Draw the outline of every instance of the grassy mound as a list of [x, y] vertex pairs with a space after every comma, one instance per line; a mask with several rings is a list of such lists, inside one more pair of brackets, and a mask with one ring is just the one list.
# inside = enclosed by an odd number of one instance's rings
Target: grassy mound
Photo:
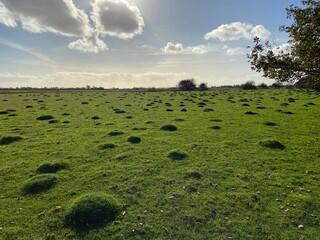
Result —
[[133, 144], [137, 144], [141, 142], [141, 138], [133, 136], [132, 136], [128, 138], [128, 142], [132, 143]]
[[176, 131], [177, 129], [177, 127], [173, 125], [165, 125], [161, 127], [161, 130], [168, 131]]
[[113, 221], [117, 216], [121, 209], [121, 205], [116, 199], [111, 196], [101, 193], [93, 193], [82, 196], [75, 200], [71, 206], [68, 210], [65, 219], [65, 223], [67, 226], [77, 230], [83, 230], [99, 228]]
[[172, 151], [166, 156], [169, 158], [173, 160], [182, 160], [188, 157], [188, 155], [182, 152], [176, 151]]
[[104, 144], [98, 147], [102, 150], [112, 149], [116, 148], [116, 145], [114, 144]]
[[7, 137], [2, 137], [0, 140], [0, 145], [6, 145], [22, 140], [22, 138], [18, 136], [5, 136]]
[[44, 115], [40, 116], [36, 119], [39, 120], [49, 120], [54, 119], [54, 117], [50, 115]]
[[59, 123], [59, 121], [57, 120], [51, 120], [47, 123], [52, 124]]
[[31, 194], [35, 194], [43, 192], [48, 190], [55, 186], [58, 181], [57, 177], [52, 174], [41, 174], [43, 175], [38, 175], [31, 178], [24, 184], [22, 191], [24, 195]]
[[276, 126], [277, 124], [278, 123], [270, 122], [265, 122], [264, 125], [269, 126]]
[[110, 136], [118, 136], [124, 134], [122, 131], [113, 131], [108, 134]]
[[251, 112], [253, 111], [248, 111], [244, 113], [247, 115], [257, 115], [259, 113]]
[[285, 146], [281, 143], [279, 141], [273, 140], [268, 140], [264, 141], [260, 141], [259, 144], [263, 147], [274, 149], [278, 149], [282, 150], [285, 149]]
[[38, 174], [55, 173], [61, 170], [67, 169], [68, 167], [69, 166], [65, 163], [44, 163], [38, 167], [36, 171]]

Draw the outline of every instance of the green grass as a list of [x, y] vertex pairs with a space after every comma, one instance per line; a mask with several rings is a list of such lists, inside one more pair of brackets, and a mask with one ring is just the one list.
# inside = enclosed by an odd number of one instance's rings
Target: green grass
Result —
[[[5, 144], [0, 144], [0, 239], [47, 239], [204, 239], [320, 239], [320, 194], [319, 190], [320, 170], [320, 95], [314, 92], [281, 89], [248, 91], [234, 90], [223, 90], [199, 92], [147, 92], [68, 91], [0, 92], [0, 138]], [[66, 220], [79, 201], [86, 196], [98, 193], [107, 194], [123, 205], [111, 221], [104, 217], [97, 225], [84, 223], [77, 227]], [[34, 182], [41, 186], [48, 186], [27, 194], [23, 190], [25, 186]], [[177, 131], [164, 131], [160, 129], [166, 125], [176, 126]], [[134, 145], [127, 140], [135, 135], [142, 141]], [[36, 120], [42, 116], [55, 116], [43, 121]], [[178, 160], [173, 158], [185, 153], [185, 158]], [[90, 209], [86, 214], [99, 214]], [[8, 143], [8, 137], [13, 137], [15, 141]], [[278, 143], [286, 147], [279, 149]]]

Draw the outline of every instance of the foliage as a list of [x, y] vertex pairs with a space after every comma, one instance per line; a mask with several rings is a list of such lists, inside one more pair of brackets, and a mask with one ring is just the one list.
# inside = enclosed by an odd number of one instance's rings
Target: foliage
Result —
[[304, 8], [291, 5], [287, 10], [287, 17], [294, 20], [293, 24], [289, 26], [281, 26], [279, 30], [288, 33], [291, 39], [288, 43], [291, 47], [291, 51], [288, 52], [280, 49], [274, 49], [267, 41], [264, 45], [257, 36], [254, 40], [254, 45], [251, 50], [253, 50], [247, 56], [251, 65], [252, 70], [259, 72], [263, 72], [263, 77], [268, 77], [280, 82], [299, 82], [300, 85], [303, 84], [314, 88], [320, 90], [320, 23], [320, 2], [313, 0], [303, 0], [302, 3]]
[[66, 215], [65, 220], [66, 225], [77, 230], [82, 231], [86, 230], [99, 228], [109, 223], [114, 220], [117, 216], [121, 209], [121, 205], [114, 197], [107, 195], [103, 193], [92, 193], [80, 197], [75, 200], [67, 211]]
[[178, 88], [183, 91], [191, 91], [196, 90], [196, 86], [195, 81], [194, 79], [189, 79], [185, 80], [181, 80], [178, 85]]
[[245, 90], [250, 90], [257, 89], [257, 87], [255, 85], [254, 81], [248, 81], [242, 85], [241, 86], [242, 89]]
[[260, 83], [262, 84], [259, 84], [258, 88], [263, 89], [268, 89], [268, 85], [264, 83]]
[[208, 87], [206, 83], [201, 83], [198, 88], [199, 88], [200, 91], [204, 91], [208, 90]]

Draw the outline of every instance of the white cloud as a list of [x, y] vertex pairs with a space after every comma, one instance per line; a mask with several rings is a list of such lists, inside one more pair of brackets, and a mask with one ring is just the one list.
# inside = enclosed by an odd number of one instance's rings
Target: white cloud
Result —
[[228, 48], [226, 52], [227, 55], [229, 56], [242, 55], [246, 54], [247, 50], [246, 48], [241, 47], [238, 47], [234, 48]]
[[168, 54], [191, 54], [202, 55], [215, 50], [217, 46], [209, 44], [205, 45], [200, 45], [185, 47], [180, 43], [176, 43], [168, 42], [166, 46], [165, 47], [161, 49], [163, 53]]
[[208, 52], [209, 51], [208, 47], [203, 45], [198, 45], [200, 46], [191, 47], [191, 52], [195, 54], [204, 54]]
[[0, 2], [0, 22], [8, 27], [15, 27], [17, 26], [17, 22], [16, 22], [14, 17], [10, 11]]
[[182, 53], [184, 50], [183, 45], [181, 43], [177, 43], [175, 44], [171, 42], [168, 42], [166, 46], [163, 48], [163, 52], [167, 54], [175, 54]]
[[99, 33], [95, 32], [93, 32], [91, 36], [84, 36], [83, 38], [76, 41], [72, 42], [67, 46], [71, 49], [73, 49], [78, 50], [83, 53], [99, 53], [97, 52], [108, 50], [108, 46], [100, 39], [99, 38]]
[[280, 55], [282, 53], [287, 54], [292, 52], [292, 45], [289, 43], [286, 43], [282, 44], [278, 46], [273, 48], [272, 50], [275, 55]]
[[98, 37], [108, 35], [124, 39], [130, 39], [143, 32], [144, 22], [139, 9], [135, 5], [131, 4], [126, 0], [95, 0], [91, 3], [92, 7], [91, 17], [83, 10], [78, 9], [74, 4], [72, 0], [0, 0], [0, 23], [10, 27], [18, 27], [19, 22], [22, 28], [33, 33], [49, 32], [64, 36], [81, 38], [69, 44], [69, 48], [78, 50], [84, 53], [96, 53], [100, 51], [108, 50], [107, 44]]
[[2, 0], [3, 3], [10, 12], [16, 21], [20, 22], [23, 28], [29, 31], [38, 33], [39, 32], [51, 32], [67, 36], [81, 36], [90, 32], [89, 19], [86, 13], [75, 6], [72, 0]]
[[257, 37], [256, 36], [264, 40], [266, 40], [270, 37], [271, 33], [262, 25], [258, 25], [252, 28], [254, 29], [251, 30], [251, 34], [253, 37]]
[[142, 34], [143, 29], [144, 25], [144, 21], [141, 15], [140, 11], [138, 7], [123, 0], [96, 0], [92, 5], [92, 9], [93, 9], [91, 17], [95, 24], [98, 31], [105, 35], [115, 36], [124, 39], [129, 39], [133, 38], [136, 34]]
[[251, 24], [238, 22], [234, 22], [230, 24], [224, 24], [215, 29], [210, 32], [206, 33], [204, 37], [206, 40], [215, 39], [219, 39], [219, 40], [224, 42], [225, 41], [238, 40], [243, 38], [246, 39], [251, 39], [255, 37], [256, 36], [262, 39], [266, 39], [271, 35], [269, 31], [263, 26], [261, 25], [254, 26]]
[[0, 87], [20, 87], [24, 86], [39, 87], [79, 87], [88, 85], [100, 87], [110, 88], [114, 87], [119, 88], [148, 87], [174, 87], [182, 79], [193, 77], [186, 73], [157, 72], [135, 73], [121, 73], [117, 72], [109, 73], [76, 72], [56, 72], [56, 73], [41, 75], [25, 75], [17, 73], [0, 73]]
[[11, 48], [19, 50], [27, 53], [39, 59], [40, 60], [50, 63], [54, 63], [54, 61], [50, 59], [50, 58], [43, 54], [36, 51], [36, 50], [29, 48], [25, 47], [21, 45], [10, 41], [2, 38], [0, 38], [0, 44], [7, 46]]

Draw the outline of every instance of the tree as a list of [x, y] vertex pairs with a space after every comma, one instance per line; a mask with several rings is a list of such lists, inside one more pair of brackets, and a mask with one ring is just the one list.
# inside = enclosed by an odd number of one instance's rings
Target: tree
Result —
[[256, 85], [255, 87], [255, 82], [253, 81], [247, 81], [245, 84], [241, 85], [241, 88], [244, 90], [250, 90], [257, 89]]
[[205, 91], [208, 90], [208, 87], [206, 83], [201, 83], [199, 86], [199, 90], [201, 91]]
[[264, 83], [261, 83], [258, 87], [258, 88], [263, 89], [268, 89], [268, 85]]
[[196, 87], [195, 80], [193, 79], [189, 79], [185, 80], [181, 80], [178, 85], [178, 88], [183, 91], [191, 91], [196, 89]]
[[254, 45], [251, 49], [251, 52], [247, 56], [251, 65], [251, 69], [259, 72], [263, 72], [263, 76], [274, 79], [279, 82], [300, 83], [305, 84], [320, 91], [320, 6], [320, 2], [315, 0], [302, 0], [303, 7], [299, 7], [291, 5], [286, 9], [287, 13], [287, 18], [293, 19], [292, 25], [288, 26], [281, 26], [278, 30], [288, 33], [290, 38], [287, 45], [291, 47], [291, 51], [286, 51], [278, 47], [273, 47], [267, 42], [263, 44], [258, 37], [254, 37]]

